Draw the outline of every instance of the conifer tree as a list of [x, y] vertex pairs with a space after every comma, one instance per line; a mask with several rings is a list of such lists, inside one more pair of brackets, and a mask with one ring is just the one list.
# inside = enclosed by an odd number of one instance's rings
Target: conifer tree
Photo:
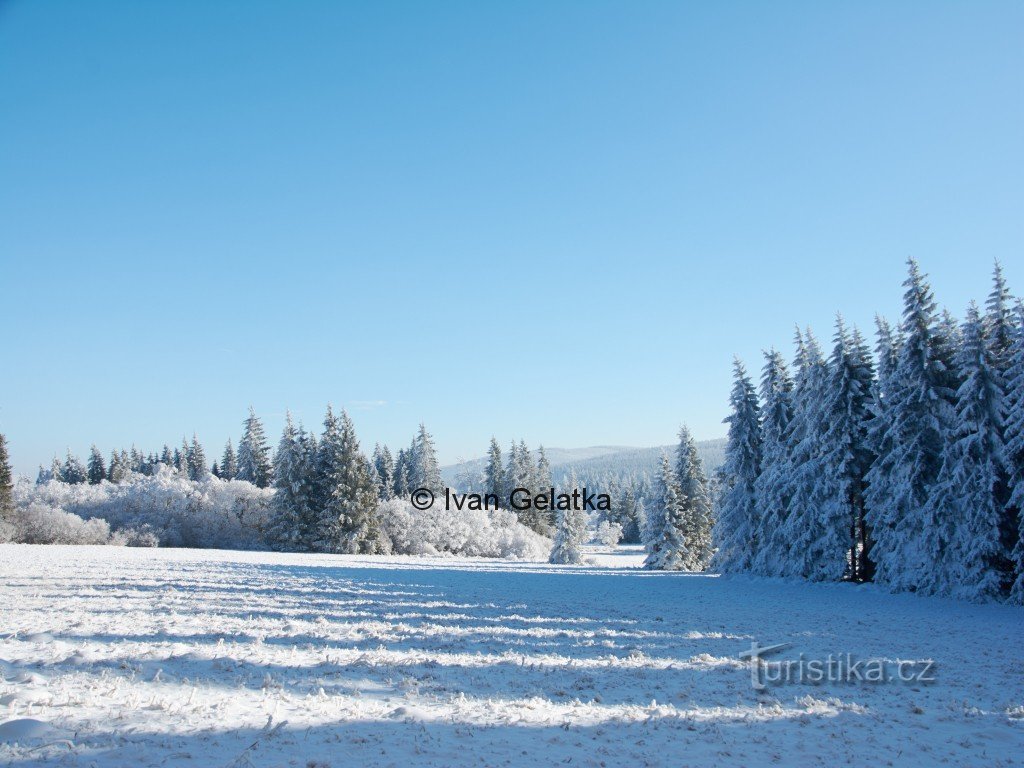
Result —
[[69, 484], [83, 484], [87, 482], [87, 472], [81, 461], [68, 450], [65, 461], [61, 469], [61, 477], [63, 481]]
[[1016, 324], [1010, 362], [1007, 372], [1007, 413], [1004, 435], [1010, 497], [1003, 516], [1017, 523], [1016, 536], [1010, 535], [1012, 563], [1014, 571], [1014, 581], [1010, 594], [1010, 602], [1024, 606], [1024, 512], [1024, 424], [1024, 305], [1018, 304]]
[[662, 524], [660, 533], [656, 533], [650, 547], [649, 553], [644, 563], [644, 568], [651, 570], [685, 570], [695, 559], [691, 554], [686, 540], [687, 514], [685, 507], [686, 501], [681, 493], [678, 480], [672, 469], [668, 456], [663, 453], [660, 474], [662, 489]]
[[411, 471], [409, 450], [405, 449], [399, 449], [395, 464], [395, 471], [394, 488], [396, 497], [405, 499], [409, 499], [414, 486], [411, 485]]
[[6, 436], [0, 433], [0, 521], [9, 520], [14, 508], [13, 493], [13, 473], [10, 465]]
[[[695, 440], [686, 425], [680, 427], [675, 473], [682, 516], [677, 525], [670, 520], [669, 525], [681, 532], [685, 545], [685, 552], [680, 551], [678, 562], [681, 568], [694, 571], [703, 571], [709, 566], [714, 552], [712, 539], [714, 520], [711, 498], [707, 486], [707, 481]], [[666, 541], [675, 535], [666, 529]]]
[[386, 445], [377, 444], [374, 449], [373, 460], [378, 480], [379, 496], [384, 501], [395, 497], [395, 464], [391, 453]]
[[752, 571], [765, 575], [780, 575], [783, 571], [782, 564], [789, 556], [789, 545], [783, 534], [789, 507], [787, 473], [790, 467], [790, 431], [793, 412], [793, 383], [782, 355], [773, 349], [766, 353], [761, 382], [762, 420], [762, 469], [755, 483], [755, 495], [759, 527], [755, 534], [760, 546], [756, 560], [752, 565]]
[[508, 502], [505, 493], [504, 467], [501, 450], [496, 438], [492, 436], [488, 453], [485, 475], [485, 494], [492, 494], [498, 499], [500, 506], [506, 506]]
[[195, 481], [202, 481], [208, 476], [209, 470], [206, 463], [206, 458], [205, 451], [194, 433], [191, 443], [189, 446], [188, 457], [189, 477]]
[[110, 462], [108, 468], [108, 480], [115, 484], [123, 482], [130, 475], [130, 469], [126, 457], [122, 456], [122, 452], [114, 450], [111, 454]]
[[61, 482], [65, 482], [63, 473], [64, 471], [64, 466], [56, 456], [54, 455], [48, 475], [48, 480], [55, 480]]
[[734, 384], [730, 398], [732, 413], [725, 421], [729, 424], [724, 471], [725, 483], [714, 529], [714, 538], [717, 549], [712, 564], [722, 572], [738, 572], [748, 570], [757, 553], [757, 543], [754, 538], [759, 526], [755, 501], [754, 485], [760, 471], [761, 455], [760, 410], [755, 389], [742, 363], [737, 359], [734, 363]]
[[254, 409], [250, 407], [248, 418], [244, 421], [244, 433], [238, 449], [237, 462], [237, 479], [247, 481], [265, 489], [270, 485], [272, 477], [272, 468], [269, 455], [270, 451], [262, 424], [255, 414]]
[[421, 423], [417, 434], [412, 443], [410, 450], [410, 457], [411, 469], [409, 481], [414, 489], [419, 488], [425, 488], [430, 490], [437, 496], [442, 496], [444, 492], [444, 485], [441, 474], [432, 437], [427, 431], [425, 425]]
[[983, 325], [977, 307], [972, 303], [963, 329], [964, 337], [958, 360], [963, 382], [957, 393], [956, 417], [949, 441], [945, 447], [941, 469], [928, 501], [924, 535], [924, 552], [931, 566], [923, 571], [917, 586], [921, 591], [936, 594], [952, 594], [972, 600], [987, 600], [1000, 597], [1013, 581], [1009, 549], [1005, 546], [1000, 533], [1001, 516], [1008, 500], [1003, 433], [1006, 408], [1003, 379], [994, 367], [992, 350], [985, 341]]
[[238, 472], [238, 467], [236, 454], [230, 437], [225, 446], [220, 463], [220, 477], [225, 480], [231, 480], [236, 479]]
[[89, 484], [96, 485], [106, 479], [106, 467], [102, 455], [94, 443], [91, 448], [89, 461], [87, 467], [87, 477]]
[[[587, 516], [584, 510], [575, 508], [570, 504], [570, 509], [558, 510], [556, 531], [553, 547], [548, 561], [557, 564], [579, 564], [583, 562], [582, 546], [586, 539], [587, 531]], [[574, 488], [578, 487], [578, 481], [574, 472], [569, 476], [567, 492], [571, 493]]]
[[868, 476], [869, 484], [880, 479], [884, 494], [875, 489], [869, 496], [868, 522], [872, 528], [876, 580], [896, 590], [914, 590], [923, 582], [931, 565], [924, 543], [928, 499], [941, 468], [945, 439], [954, 416], [952, 402], [954, 394], [949, 385], [956, 379], [947, 362], [951, 331], [946, 322], [940, 325], [932, 292], [916, 263], [910, 259], [905, 295], [900, 347], [893, 377], [895, 384], [886, 395], [885, 415], [887, 422], [888, 442]]
[[318, 458], [318, 476], [321, 483], [316, 541], [318, 550], [351, 554], [388, 553], [391, 544], [381, 530], [378, 514], [378, 495], [371, 479], [368, 460], [360, 451], [354, 428], [347, 414], [343, 410], [340, 417], [335, 417], [329, 406], [325, 422], [325, 430], [319, 445]]
[[315, 538], [315, 518], [312, 456], [304, 430], [294, 426], [289, 412], [274, 460], [275, 493], [273, 503], [273, 514], [268, 537], [277, 549], [288, 551], [307, 551], [312, 548]]

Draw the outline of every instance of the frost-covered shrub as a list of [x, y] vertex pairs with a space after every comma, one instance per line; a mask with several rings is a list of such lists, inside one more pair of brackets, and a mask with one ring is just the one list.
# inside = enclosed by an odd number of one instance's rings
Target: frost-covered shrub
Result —
[[609, 547], [614, 547], [618, 545], [623, 535], [623, 526], [619, 523], [605, 520], [598, 525], [594, 539], [596, 543]]
[[246, 549], [266, 548], [265, 535], [273, 489], [261, 489], [245, 481], [224, 481], [211, 476], [201, 481], [192, 481], [162, 466], [156, 475], [148, 476], [133, 474], [120, 483], [79, 484], [73, 485], [55, 481], [34, 485], [25, 481], [15, 485], [15, 503], [20, 510], [35, 505], [68, 512], [87, 520], [98, 519], [106, 522], [115, 533], [113, 542], [134, 546], [151, 546], [155, 538], [161, 546]]
[[104, 520], [96, 519], [84, 520], [79, 516], [39, 502], [34, 502], [24, 507], [18, 507], [15, 512], [16, 542], [31, 544], [74, 544], [97, 545], [107, 544], [110, 539], [110, 527]]
[[505, 558], [527, 560], [547, 560], [551, 542], [520, 523], [514, 514], [501, 510], [445, 510], [439, 504], [426, 510], [418, 510], [402, 499], [397, 498], [382, 503], [379, 510], [384, 530], [392, 542], [396, 554], [426, 555], [447, 554], [467, 556]]

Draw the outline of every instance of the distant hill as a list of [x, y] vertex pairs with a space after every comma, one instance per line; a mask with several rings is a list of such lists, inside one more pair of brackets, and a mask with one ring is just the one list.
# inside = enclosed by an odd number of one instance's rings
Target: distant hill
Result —
[[[573, 469], [581, 479], [605, 476], [616, 476], [639, 475], [645, 472], [654, 477], [657, 473], [662, 452], [666, 451], [673, 455], [676, 449], [675, 445], [642, 448], [615, 446], [597, 446], [573, 449], [545, 448], [555, 481]], [[442, 467], [445, 484], [460, 487], [465, 484], [461, 480], [467, 476], [478, 478], [483, 473], [487, 459], [483, 457]], [[699, 441], [697, 446], [707, 474], [714, 472], [724, 462], [725, 437], [713, 440]]]

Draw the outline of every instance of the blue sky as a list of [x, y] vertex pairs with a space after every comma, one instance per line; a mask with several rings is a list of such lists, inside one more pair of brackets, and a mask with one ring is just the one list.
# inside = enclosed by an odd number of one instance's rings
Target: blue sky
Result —
[[328, 400], [351, 411], [363, 443], [406, 444], [421, 419], [435, 435], [443, 461], [482, 454], [491, 435], [559, 446], [667, 444], [683, 421], [701, 438], [722, 436], [732, 355], [759, 369], [761, 349], [775, 343], [789, 352], [794, 322], [808, 323], [827, 339], [836, 310], [870, 332], [873, 314], [898, 315], [905, 258], [917, 256], [943, 302], [961, 316], [968, 300], [987, 294], [992, 261], [1000, 258], [1014, 290], [1024, 293], [1024, 5], [1017, 3], [260, 3], [21, 2], [0, 2], [0, 318], [7, 336], [7, 362], [0, 377], [0, 431], [7, 434], [16, 470], [28, 473], [57, 453], [137, 444], [146, 451], [196, 432], [214, 456], [253, 404], [276, 441], [286, 408], [317, 427]]

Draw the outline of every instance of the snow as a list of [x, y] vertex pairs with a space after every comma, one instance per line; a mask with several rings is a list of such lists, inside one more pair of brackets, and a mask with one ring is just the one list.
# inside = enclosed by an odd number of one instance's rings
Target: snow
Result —
[[[641, 571], [637, 549], [591, 551], [593, 565], [569, 566], [476, 559], [305, 555], [234, 551], [2, 545], [0, 557], [0, 765], [137, 766], [157, 765], [240, 766], [572, 765], [576, 766], [787, 765], [1020, 765], [1024, 759], [1024, 679], [1021, 674], [1024, 610], [888, 593], [874, 587]], [[757, 692], [739, 655], [754, 642], [794, 644], [780, 658], [847, 653], [863, 658], [935, 660], [934, 684], [858, 683], [789, 684]]]

